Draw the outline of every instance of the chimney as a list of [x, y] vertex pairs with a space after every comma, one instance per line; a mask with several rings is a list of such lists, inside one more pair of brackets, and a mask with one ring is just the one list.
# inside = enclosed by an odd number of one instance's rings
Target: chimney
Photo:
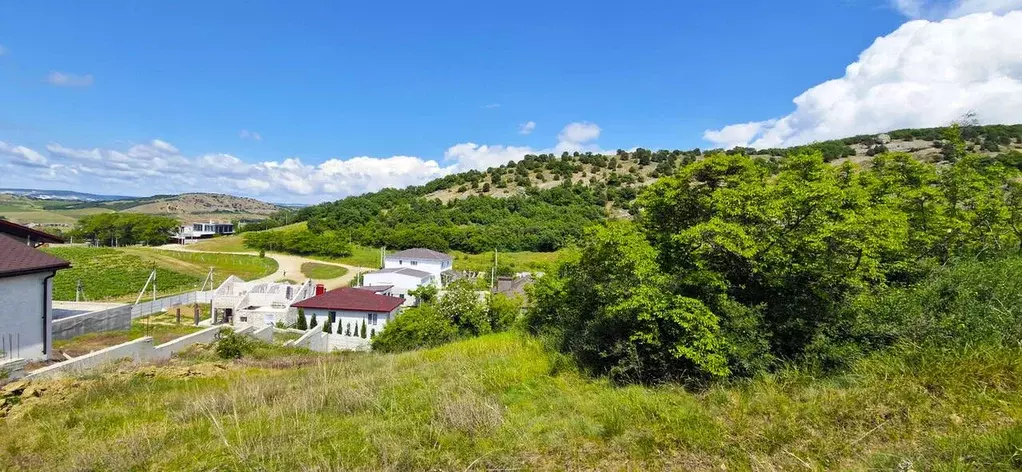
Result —
[[315, 292], [316, 296], [317, 296], [321, 295], [325, 293], [325, 286], [322, 284], [316, 284]]

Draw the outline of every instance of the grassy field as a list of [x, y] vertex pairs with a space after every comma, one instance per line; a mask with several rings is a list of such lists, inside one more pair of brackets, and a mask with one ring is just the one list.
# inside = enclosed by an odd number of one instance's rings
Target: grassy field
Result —
[[325, 280], [337, 278], [345, 275], [348, 271], [346, 268], [333, 265], [308, 262], [301, 265], [301, 270], [302, 274], [311, 279], [318, 280]]
[[[182, 309], [182, 316], [183, 320], [181, 325], [152, 323], [150, 329], [146, 329], [145, 321], [141, 319], [133, 321], [131, 328], [126, 330], [91, 333], [64, 340], [54, 340], [53, 347], [58, 352], [63, 352], [74, 357], [150, 335], [154, 338], [154, 346], [200, 330], [204, 328], [191, 325], [191, 312], [187, 316]], [[169, 319], [174, 314], [164, 313], [162, 317]]]
[[1022, 353], [1019, 349], [934, 353], [905, 352], [868, 358], [840, 377], [816, 378], [797, 370], [693, 391], [676, 386], [622, 387], [580, 376], [563, 358], [546, 353], [535, 339], [511, 333], [481, 337], [430, 350], [399, 354], [294, 355], [230, 362], [227, 369], [185, 378], [163, 375], [144, 366], [138, 375], [89, 376], [67, 390], [57, 385], [13, 410], [0, 429], [0, 463], [19, 470], [354, 470], [467, 470], [472, 469], [567, 470], [1014, 470], [1021, 466], [1022, 428]]
[[210, 267], [214, 267], [214, 277], [218, 283], [230, 275], [236, 275], [244, 279], [263, 277], [276, 271], [277, 263], [273, 259], [254, 256], [189, 253], [157, 250], [148, 248], [112, 248], [52, 247], [45, 250], [72, 263], [72, 268], [59, 271], [54, 279], [53, 297], [57, 300], [74, 300], [77, 281], [82, 280], [86, 297], [90, 300], [133, 300], [144, 285], [152, 269], [156, 267], [158, 295], [167, 295], [198, 289]]
[[[244, 246], [244, 233], [240, 234], [213, 238], [198, 242], [189, 246], [189, 249], [198, 251], [217, 252], [257, 252], [252, 249]], [[269, 231], [283, 231], [297, 229], [303, 229], [307, 227], [306, 221], [288, 225], [266, 230]]]
[[[499, 252], [497, 256], [498, 266], [508, 266], [517, 272], [549, 271], [562, 253], [562, 251], [548, 253], [536, 252]], [[494, 253], [470, 254], [456, 251], [451, 254], [454, 258], [454, 266], [457, 270], [480, 271], [488, 271], [493, 264]]]

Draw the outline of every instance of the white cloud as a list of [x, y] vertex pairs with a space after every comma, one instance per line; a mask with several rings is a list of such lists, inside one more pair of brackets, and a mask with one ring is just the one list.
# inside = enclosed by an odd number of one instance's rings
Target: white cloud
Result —
[[707, 130], [702, 137], [718, 146], [750, 145], [759, 148], [796, 145], [860, 134], [871, 134], [894, 129], [944, 125], [973, 110], [984, 123], [1022, 123], [1022, 47], [1022, 12], [1012, 12], [1002, 16], [986, 13], [935, 22], [920, 20], [906, 23], [890, 34], [879, 38], [859, 56], [859, 60], [848, 66], [844, 76], [815, 86], [794, 99], [795, 110], [786, 116], [762, 121], [730, 125], [716, 130]]
[[501, 107], [501, 104], [497, 103], [490, 103], [492, 104], [487, 104], [482, 107], [485, 109], [496, 109]]
[[41, 154], [29, 148], [22, 146], [16, 146], [0, 141], [0, 155], [10, 157], [13, 164], [28, 167], [39, 167], [43, 168], [48, 167], [48, 159]]
[[469, 142], [454, 145], [445, 150], [443, 162], [411, 156], [332, 158], [318, 164], [307, 164], [295, 156], [281, 160], [250, 163], [230, 154], [219, 153], [185, 156], [173, 144], [157, 139], [123, 149], [101, 148], [71, 148], [54, 142], [45, 146], [45, 154], [26, 147], [0, 142], [0, 166], [6, 161], [11, 172], [5, 182], [29, 187], [40, 179], [65, 182], [77, 190], [142, 195], [196, 191], [221, 192], [252, 196], [274, 201], [320, 202], [391, 187], [398, 188], [422, 184], [451, 173], [491, 167], [522, 159], [526, 154], [555, 153], [577, 151], [600, 151], [593, 141], [599, 136], [599, 127], [589, 123], [571, 123], [562, 130], [559, 141], [551, 148], [537, 150], [527, 146], [482, 145]]
[[595, 124], [586, 122], [575, 122], [567, 125], [557, 137], [561, 142], [576, 143], [586, 143], [598, 139], [601, 133], [600, 127]]
[[524, 135], [529, 135], [534, 131], [536, 127], [536, 123], [533, 121], [528, 121], [519, 125], [519, 134]]
[[250, 131], [243, 128], [239, 133], [239, 137], [243, 139], [250, 139], [256, 141], [261, 141], [262, 137], [260, 133], [254, 131]]
[[51, 85], [65, 87], [87, 87], [92, 85], [94, 81], [92, 74], [78, 75], [53, 71], [46, 77], [46, 81]]
[[972, 14], [988, 12], [997, 14], [1001, 14], [1016, 10], [1022, 9], [1022, 0], [893, 0], [893, 5], [897, 10], [908, 18], [936, 20], [947, 18], [958, 18]]

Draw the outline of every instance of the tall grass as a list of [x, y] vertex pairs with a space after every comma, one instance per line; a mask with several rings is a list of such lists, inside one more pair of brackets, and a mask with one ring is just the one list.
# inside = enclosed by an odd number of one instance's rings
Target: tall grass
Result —
[[357, 354], [300, 357], [296, 352], [260, 360], [240, 359], [223, 373], [203, 378], [167, 378], [160, 376], [110, 376], [81, 380], [76, 392], [61, 403], [43, 397], [15, 412], [0, 428], [0, 464], [24, 470], [106, 469], [194, 470], [477, 469], [642, 469], [791, 470], [942, 469], [1007, 470], [1018, 466], [1017, 452], [1022, 436], [1017, 422], [1022, 412], [1022, 352], [1017, 348], [966, 349], [954, 352], [903, 347], [858, 361], [845, 376], [818, 378], [796, 369], [692, 392], [676, 386], [621, 387], [579, 375], [562, 356], [546, 352], [535, 339], [511, 332], [463, 341], [439, 348], [395, 355]]

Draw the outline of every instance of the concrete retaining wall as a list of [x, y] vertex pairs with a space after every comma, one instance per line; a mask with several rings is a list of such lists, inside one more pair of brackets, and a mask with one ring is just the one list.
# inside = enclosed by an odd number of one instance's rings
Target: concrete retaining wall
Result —
[[[213, 291], [196, 291], [163, 298], [147, 302], [141, 302], [137, 305], [127, 305], [59, 319], [52, 322], [52, 333], [53, 339], [67, 339], [88, 333], [129, 329], [133, 319], [160, 312], [175, 306], [197, 303], [208, 303], [212, 297]], [[191, 315], [186, 316], [183, 312], [183, 318], [190, 319]]]
[[259, 329], [254, 330], [251, 334], [251, 336], [262, 341], [267, 342], [273, 342], [274, 326], [266, 326]]
[[[110, 347], [66, 361], [48, 366], [28, 373], [25, 377], [29, 379], [48, 378], [71, 373], [78, 373], [109, 362], [125, 359], [130, 359], [136, 362], [142, 361], [165, 360], [171, 358], [173, 354], [181, 351], [195, 344], [212, 342], [220, 330], [229, 327], [223, 326], [214, 326], [204, 330], [184, 336], [157, 346], [153, 346], [153, 338], [145, 337]], [[238, 334], [256, 337], [255, 328], [249, 327], [237, 330]], [[269, 336], [264, 333], [260, 333], [261, 339], [267, 339], [272, 340], [272, 327], [269, 327]]]
[[8, 359], [0, 361], [0, 385], [24, 377], [25, 373], [24, 368], [27, 363], [27, 359], [18, 358], [13, 359]]
[[52, 321], [52, 336], [55, 340], [72, 338], [87, 333], [130, 329], [132, 317], [131, 315], [132, 307], [126, 305], [118, 307], [59, 319]]

